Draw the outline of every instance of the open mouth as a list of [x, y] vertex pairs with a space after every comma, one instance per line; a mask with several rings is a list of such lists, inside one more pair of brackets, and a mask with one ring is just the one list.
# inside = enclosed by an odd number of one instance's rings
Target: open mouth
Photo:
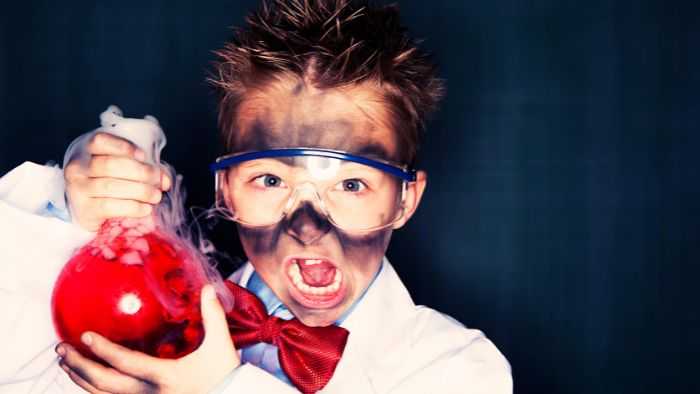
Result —
[[305, 307], [314, 308], [328, 308], [334, 306], [343, 299], [343, 295], [345, 291], [342, 272], [329, 260], [321, 258], [307, 258], [295, 257], [288, 260], [286, 272], [289, 279], [292, 284], [290, 293], [294, 299]]

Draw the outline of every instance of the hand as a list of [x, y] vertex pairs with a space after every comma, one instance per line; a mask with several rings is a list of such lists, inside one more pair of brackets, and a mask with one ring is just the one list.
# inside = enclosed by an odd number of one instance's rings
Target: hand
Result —
[[240, 360], [231, 338], [224, 311], [212, 286], [207, 284], [201, 291], [201, 307], [205, 338], [197, 350], [179, 359], [173, 360], [155, 358], [120, 346], [95, 333], [84, 333], [82, 339], [92, 352], [111, 366], [105, 366], [82, 356], [76, 350], [66, 343], [58, 344], [56, 351], [62, 357], [61, 366], [76, 384], [91, 393], [164, 393], [173, 394], [207, 393], [213, 389], [235, 368], [240, 365]]
[[141, 217], [149, 215], [154, 207], [162, 198], [162, 192], [170, 188], [172, 181], [166, 172], [155, 165], [144, 163], [145, 157], [144, 152], [127, 140], [105, 133], [97, 132], [92, 135], [85, 145], [83, 155], [88, 155], [82, 160], [79, 156], [66, 165], [64, 172], [66, 192], [73, 217], [85, 229], [96, 231], [104, 220], [113, 217]]

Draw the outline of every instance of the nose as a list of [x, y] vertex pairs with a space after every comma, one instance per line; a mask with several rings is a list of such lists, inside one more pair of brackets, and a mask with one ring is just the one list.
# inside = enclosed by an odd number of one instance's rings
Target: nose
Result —
[[285, 220], [285, 227], [286, 232], [302, 244], [307, 245], [311, 244], [318, 240], [330, 230], [332, 225], [328, 220], [326, 216], [320, 213], [314, 208], [312, 204], [308, 202], [304, 202], [290, 215]]

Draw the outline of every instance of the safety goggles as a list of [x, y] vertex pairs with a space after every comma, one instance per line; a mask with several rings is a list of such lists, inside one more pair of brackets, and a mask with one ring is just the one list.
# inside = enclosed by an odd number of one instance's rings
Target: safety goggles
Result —
[[217, 207], [226, 209], [230, 214], [230, 219], [250, 227], [264, 227], [277, 224], [303, 204], [308, 202], [334, 226], [347, 231], [372, 231], [390, 226], [402, 218], [408, 183], [416, 181], [416, 170], [395, 163], [359, 156], [340, 151], [312, 148], [287, 148], [239, 153], [220, 157], [209, 167], [215, 175], [215, 186]]

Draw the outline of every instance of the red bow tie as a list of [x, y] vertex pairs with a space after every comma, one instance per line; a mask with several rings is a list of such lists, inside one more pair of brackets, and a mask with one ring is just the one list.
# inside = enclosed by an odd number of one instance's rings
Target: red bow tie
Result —
[[280, 366], [292, 383], [304, 394], [317, 392], [325, 386], [332, 376], [343, 352], [349, 333], [346, 329], [337, 326], [317, 327], [308, 327], [296, 319], [286, 320], [268, 315], [263, 304], [254, 294], [230, 281], [224, 281], [233, 295], [234, 303], [233, 309], [227, 313], [229, 327], [235, 346], [240, 349], [257, 343], [264, 342], [277, 346]]

